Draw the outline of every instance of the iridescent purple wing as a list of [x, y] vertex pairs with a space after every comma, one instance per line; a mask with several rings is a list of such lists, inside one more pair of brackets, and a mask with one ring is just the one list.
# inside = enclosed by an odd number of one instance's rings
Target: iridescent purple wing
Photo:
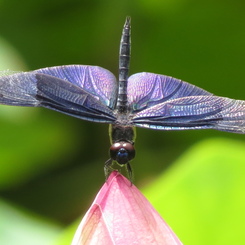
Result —
[[[207, 128], [231, 132], [238, 133], [245, 133], [245, 101], [237, 100], [215, 96], [199, 88], [185, 82], [169, 77], [148, 73], [134, 75], [134, 79], [130, 79], [128, 97], [133, 109], [131, 121], [136, 126], [162, 130], [174, 130], [197, 129], [207, 129]], [[138, 97], [134, 94], [131, 93], [139, 88], [138, 79], [142, 77], [144, 78], [143, 94], [138, 93]], [[151, 103], [146, 103], [148, 98]], [[130, 84], [135, 81], [138, 81], [134, 84]]]
[[163, 102], [174, 99], [189, 96], [206, 95], [210, 95], [212, 94], [202, 89], [188, 83], [182, 81], [178, 79], [163, 75], [159, 75], [152, 73], [141, 72], [143, 73], [138, 73], [133, 75], [129, 77], [128, 82], [128, 86], [127, 90], [128, 94], [128, 101], [133, 111], [133, 112], [156, 105]]
[[111, 123], [116, 120], [115, 116], [112, 110], [116, 102], [116, 94], [117, 84], [114, 75], [105, 69], [98, 67], [74, 65], [63, 66], [40, 69], [35, 71], [18, 73], [11, 75], [0, 77], [0, 104], [27, 106], [37, 106], [49, 108], [81, 119], [98, 122]]
[[114, 108], [116, 103], [117, 93], [117, 81], [114, 75], [109, 71], [103, 68], [97, 66], [75, 65], [68, 65], [66, 66], [49, 67], [45, 68], [36, 70], [35, 72], [45, 74], [59, 78], [68, 81], [73, 84], [81, 88], [85, 91], [97, 98], [104, 104], [110, 108]]

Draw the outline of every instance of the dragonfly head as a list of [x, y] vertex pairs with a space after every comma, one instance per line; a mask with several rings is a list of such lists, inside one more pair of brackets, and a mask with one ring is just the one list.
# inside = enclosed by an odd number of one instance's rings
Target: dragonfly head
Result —
[[135, 157], [135, 149], [132, 143], [127, 142], [123, 141], [119, 142], [117, 142], [113, 144], [112, 145], [110, 148], [110, 155], [111, 159], [116, 161], [121, 165], [127, 164], [127, 163]]

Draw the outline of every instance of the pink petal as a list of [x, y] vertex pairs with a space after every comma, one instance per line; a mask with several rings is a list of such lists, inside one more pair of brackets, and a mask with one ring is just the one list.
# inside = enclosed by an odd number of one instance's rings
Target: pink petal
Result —
[[160, 216], [148, 201], [130, 181], [114, 170], [97, 195], [93, 203], [80, 224], [73, 239], [72, 245], [91, 244], [106, 244], [127, 245], [131, 244], [148, 245], [152, 244], [171, 245], [182, 244], [170, 228]]

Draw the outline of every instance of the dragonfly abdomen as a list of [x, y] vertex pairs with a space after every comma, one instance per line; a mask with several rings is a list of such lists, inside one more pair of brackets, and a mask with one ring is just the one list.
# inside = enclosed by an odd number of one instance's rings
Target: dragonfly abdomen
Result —
[[130, 39], [130, 19], [129, 16], [126, 20], [123, 30], [120, 44], [119, 59], [119, 79], [118, 94], [118, 98], [116, 107], [119, 113], [125, 113], [129, 110], [128, 109], [127, 90], [128, 76], [130, 60], [130, 44], [131, 46]]

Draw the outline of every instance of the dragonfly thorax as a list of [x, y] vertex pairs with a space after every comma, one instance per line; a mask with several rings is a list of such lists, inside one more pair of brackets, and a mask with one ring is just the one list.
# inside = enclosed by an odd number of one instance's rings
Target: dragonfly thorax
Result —
[[132, 144], [134, 144], [135, 138], [135, 131], [134, 127], [126, 125], [126, 126], [118, 124], [113, 124], [109, 126], [109, 131], [110, 139], [112, 144], [119, 142], [128, 142]]
[[121, 165], [127, 164], [127, 163], [135, 157], [135, 149], [132, 143], [127, 142], [123, 141], [119, 142], [117, 142], [113, 144], [112, 145], [110, 148], [110, 155], [111, 159], [116, 161]]

